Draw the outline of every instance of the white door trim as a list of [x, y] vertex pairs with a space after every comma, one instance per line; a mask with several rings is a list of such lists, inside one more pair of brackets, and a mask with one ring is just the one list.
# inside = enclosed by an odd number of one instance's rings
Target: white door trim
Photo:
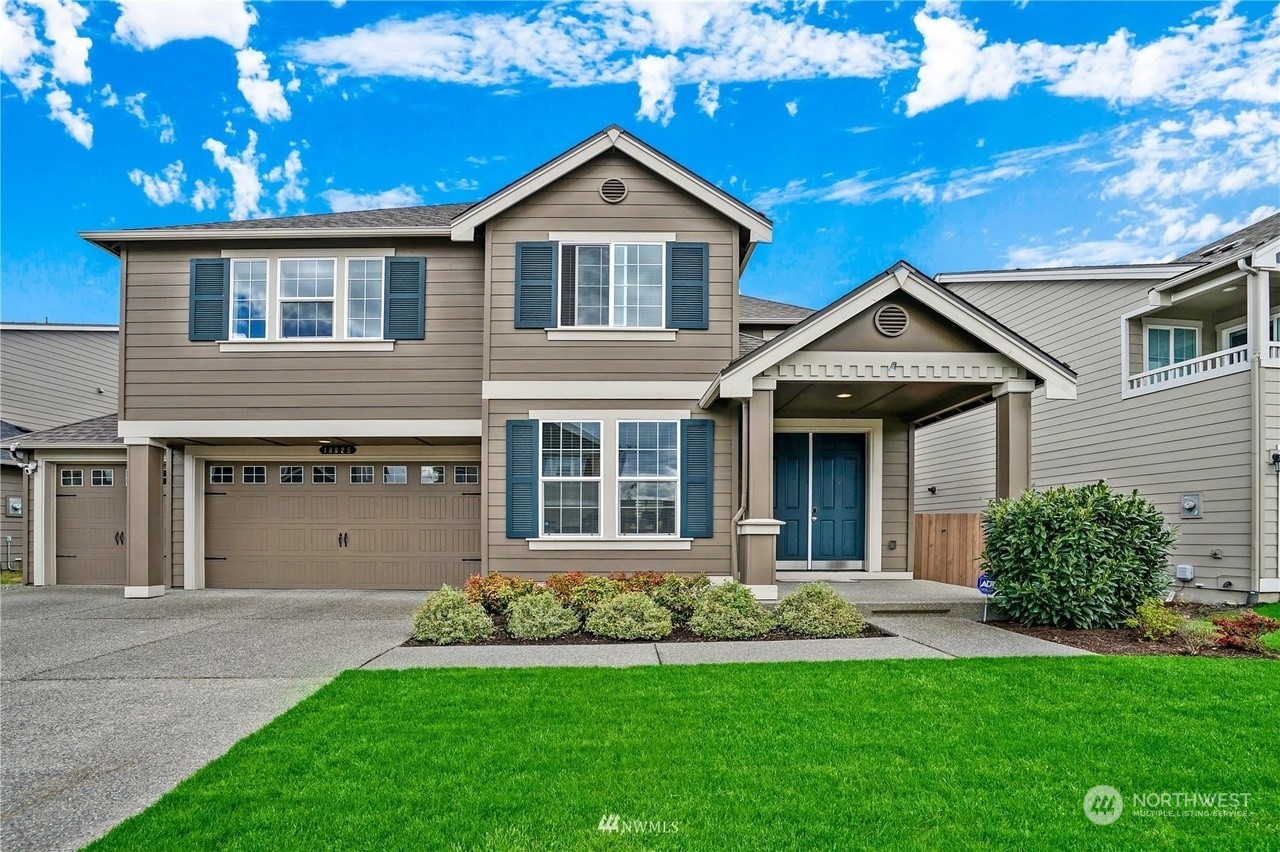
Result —
[[[63, 453], [38, 457], [38, 467], [33, 475], [32, 524], [33, 530], [32, 553], [32, 581], [35, 586], [56, 585], [56, 555], [57, 551], [56, 532], [56, 494], [58, 483], [55, 468], [61, 465], [83, 465], [88, 464], [125, 465], [127, 471], [127, 461], [123, 452], [110, 454], [90, 451], [69, 451]], [[125, 499], [127, 500], [127, 477]]]

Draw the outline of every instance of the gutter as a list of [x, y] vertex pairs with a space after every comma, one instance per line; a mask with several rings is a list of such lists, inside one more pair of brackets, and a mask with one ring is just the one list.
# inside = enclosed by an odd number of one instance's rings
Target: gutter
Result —
[[[1269, 341], [1266, 322], [1270, 318], [1264, 304], [1268, 297], [1263, 287], [1263, 277], [1259, 270], [1249, 265], [1243, 257], [1237, 263], [1239, 269], [1247, 275], [1248, 313], [1248, 335], [1250, 342], [1250, 391], [1251, 413], [1250, 420], [1251, 464], [1251, 515], [1249, 596], [1256, 601], [1261, 585], [1262, 564], [1265, 554], [1265, 501], [1266, 475], [1265, 420], [1266, 416], [1262, 359]], [[1258, 334], [1260, 327], [1265, 333]]]

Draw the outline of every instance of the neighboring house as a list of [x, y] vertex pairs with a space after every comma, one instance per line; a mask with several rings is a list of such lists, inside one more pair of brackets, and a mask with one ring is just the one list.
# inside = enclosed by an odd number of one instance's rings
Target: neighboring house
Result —
[[[903, 262], [819, 312], [739, 296], [739, 279], [755, 248], [773, 238], [770, 220], [620, 129], [609, 127], [478, 203], [83, 234], [121, 259], [123, 288], [119, 433], [126, 445], [128, 484], [124, 530], [96, 523], [95, 559], [116, 556], [110, 574], [129, 596], [156, 596], [169, 587], [432, 588], [483, 570], [537, 577], [553, 572], [661, 569], [739, 578], [768, 598], [779, 576], [910, 576], [913, 424], [995, 399], [996, 480], [1003, 494], [1028, 486], [1031, 392], [1042, 385], [1051, 400], [1076, 394], [1071, 370]], [[86, 510], [64, 507], [120, 487], [104, 435], [82, 435], [60, 449], [36, 435], [41, 513], [34, 581], [53, 584], [66, 577], [64, 537], [87, 541]]]
[[[23, 469], [27, 433], [115, 412], [118, 405], [117, 390], [119, 364], [117, 326], [37, 323], [0, 323], [0, 417], [4, 420], [0, 466], [4, 504], [0, 516], [0, 559], [7, 568], [22, 569], [32, 561], [27, 551], [30, 497]], [[19, 447], [17, 459], [9, 451], [15, 441]]]
[[[1179, 530], [1174, 563], [1193, 566], [1195, 578], [1173, 585], [1191, 597], [1241, 601], [1251, 592], [1273, 601], [1280, 590], [1280, 474], [1280, 275], [1277, 271], [1280, 215], [1275, 215], [1167, 264], [942, 274], [937, 281], [1073, 367], [1079, 374], [1078, 399], [1058, 402], [1035, 393], [1031, 481], [1038, 487], [1106, 480], [1117, 489], [1137, 489], [1156, 504]], [[988, 406], [921, 430], [917, 440], [915, 500], [919, 512], [978, 512], [997, 491], [989, 469], [995, 451], [989, 436], [996, 413]]]

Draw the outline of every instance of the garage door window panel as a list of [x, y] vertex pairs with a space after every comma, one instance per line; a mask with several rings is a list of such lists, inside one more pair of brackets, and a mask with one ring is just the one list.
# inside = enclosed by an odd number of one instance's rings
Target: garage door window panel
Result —
[[383, 467], [383, 483], [387, 484], [402, 485], [407, 484], [407, 465], [391, 465]]
[[445, 468], [441, 465], [423, 465], [420, 470], [420, 484], [427, 485], [442, 484], [445, 480]]
[[299, 465], [282, 465], [280, 468], [280, 484], [303, 484], [304, 480], [304, 475], [303, 466]]
[[210, 484], [217, 485], [233, 484], [235, 481], [234, 470], [234, 466], [228, 465], [211, 465], [209, 469], [210, 479]]
[[93, 469], [91, 472], [91, 487], [112, 487], [114, 484], [114, 471], [110, 469]]
[[65, 469], [60, 472], [60, 487], [83, 487], [83, 469]]
[[355, 465], [351, 467], [350, 476], [351, 483], [361, 485], [370, 484], [374, 484], [375, 480], [374, 466], [370, 465]]
[[244, 484], [266, 484], [266, 467], [259, 465], [257, 466], [244, 466], [242, 470], [242, 480]]
[[479, 484], [479, 466], [475, 465], [459, 465], [454, 467], [454, 484]]
[[312, 466], [312, 484], [335, 484], [337, 480], [336, 466], [330, 465], [324, 466]]

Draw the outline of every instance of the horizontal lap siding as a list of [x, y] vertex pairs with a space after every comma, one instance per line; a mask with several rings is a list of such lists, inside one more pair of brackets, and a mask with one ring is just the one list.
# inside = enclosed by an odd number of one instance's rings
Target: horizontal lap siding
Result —
[[[1273, 473], [1266, 477], [1264, 507], [1264, 532], [1265, 550], [1262, 577], [1280, 577], [1280, 476]], [[1270, 454], [1280, 449], [1280, 368], [1268, 368], [1263, 370], [1264, 378], [1264, 395], [1266, 403], [1267, 418], [1265, 424], [1265, 446], [1267, 450], [1266, 461], [1270, 461]], [[1273, 305], [1280, 304], [1274, 301]]]
[[113, 331], [48, 331], [4, 330], [0, 335], [0, 417], [31, 432], [116, 413], [117, 409], [118, 359], [118, 334]]
[[[710, 380], [736, 355], [731, 305], [736, 287], [735, 226], [724, 217], [619, 153], [604, 154], [513, 208], [491, 223], [492, 278], [488, 378], [495, 380]], [[514, 329], [514, 275], [515, 243], [523, 241], [546, 241], [550, 232], [602, 232], [675, 232], [677, 241], [709, 243], [710, 258], [709, 330], [679, 330], [676, 341], [548, 341], [545, 330]], [[623, 203], [609, 204], [600, 199], [599, 185], [610, 176], [626, 181], [629, 192]]]
[[[362, 243], [367, 248], [395, 248], [398, 254], [427, 256], [426, 340], [395, 342], [394, 352], [221, 353], [217, 343], [191, 343], [188, 338], [188, 276], [191, 257], [217, 257], [223, 248], [242, 248], [244, 244], [155, 244], [132, 248], [129, 253], [125, 308], [126, 320], [124, 418], [131, 420], [349, 419], [474, 419], [480, 416], [484, 263], [482, 246], [460, 245], [443, 240], [415, 241], [377, 240]], [[296, 243], [299, 248], [359, 249], [356, 241], [316, 243]]]
[[882, 570], [896, 572], [909, 570], [907, 559], [907, 542], [911, 522], [908, 495], [910, 485], [909, 470], [909, 427], [898, 421], [884, 420], [883, 452]]
[[[1042, 388], [1034, 393], [1032, 407], [1032, 481], [1035, 488], [1086, 483], [1104, 479], [1121, 491], [1136, 489], [1155, 504], [1180, 531], [1173, 560], [1195, 564], [1200, 579], [1213, 586], [1230, 577], [1239, 589], [1249, 573], [1250, 533], [1249, 373], [1238, 373], [1125, 400], [1121, 398], [1120, 314], [1145, 304], [1149, 282], [1078, 281], [1057, 283], [956, 284], [949, 288], [1078, 371], [1078, 400], [1047, 400]], [[919, 512], [979, 511], [994, 492], [994, 405], [919, 430], [916, 447], [916, 507]], [[1179, 499], [1187, 493], [1200, 493], [1205, 509], [1201, 520], [1181, 520]], [[1221, 560], [1208, 556], [1213, 549], [1222, 549]], [[937, 496], [927, 494], [930, 484], [939, 487]]]
[[733, 476], [737, 436], [736, 418], [722, 413], [712, 414], [699, 410], [695, 401], [681, 403], [668, 400], [614, 402], [600, 403], [599, 408], [613, 410], [687, 410], [693, 412], [690, 416], [715, 418], [714, 537], [693, 540], [690, 551], [531, 551], [526, 540], [505, 538], [506, 421], [526, 418], [530, 411], [551, 409], [582, 410], [593, 407], [586, 401], [490, 401], [485, 431], [487, 442], [485, 463], [487, 511], [489, 517], [486, 565], [488, 571], [539, 578], [547, 574], [573, 570], [599, 574], [648, 570], [727, 575], [730, 569], [730, 525], [736, 499]]

